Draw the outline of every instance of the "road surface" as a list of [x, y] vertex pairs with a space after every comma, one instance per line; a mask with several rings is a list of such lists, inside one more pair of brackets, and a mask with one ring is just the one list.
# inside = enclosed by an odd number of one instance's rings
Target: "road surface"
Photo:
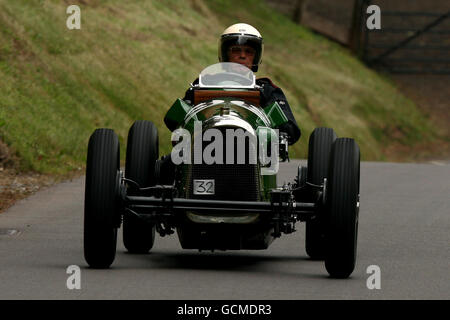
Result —
[[[363, 162], [361, 166], [361, 200], [357, 265], [350, 279], [338, 280], [329, 278], [322, 262], [309, 260], [304, 250], [304, 223], [298, 223], [296, 232], [276, 240], [267, 251], [231, 251], [201, 252], [181, 249], [176, 235], [162, 238], [157, 235], [154, 248], [148, 255], [130, 255], [124, 248], [120, 231], [117, 256], [110, 270], [94, 270], [88, 268], [83, 255], [83, 219], [84, 179], [80, 178], [43, 190], [20, 202], [0, 215], [0, 299], [259, 299], [450, 299], [450, 235], [450, 163], [405, 164]], [[68, 277], [67, 268], [72, 265], [80, 266], [80, 289], [69, 290], [67, 286]], [[280, 181], [293, 178], [299, 161], [293, 161], [286, 165], [282, 164]], [[378, 266], [380, 271], [380, 289], [368, 289], [367, 282], [374, 284], [371, 266]]]

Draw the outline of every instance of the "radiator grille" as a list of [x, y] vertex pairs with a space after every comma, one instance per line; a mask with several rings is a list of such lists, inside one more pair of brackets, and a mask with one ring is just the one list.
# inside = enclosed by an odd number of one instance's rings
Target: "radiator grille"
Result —
[[[259, 179], [258, 166], [249, 164], [216, 164], [208, 165], [203, 164], [199, 165], [192, 165], [191, 178], [189, 182], [188, 194], [189, 198], [196, 199], [236, 200], [237, 201], [255, 201], [259, 200]], [[215, 195], [193, 195], [193, 179], [215, 179]]]

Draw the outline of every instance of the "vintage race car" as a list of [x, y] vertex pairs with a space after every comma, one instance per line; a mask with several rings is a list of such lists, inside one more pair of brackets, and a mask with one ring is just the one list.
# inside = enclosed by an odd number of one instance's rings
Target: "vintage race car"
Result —
[[273, 240], [282, 235], [294, 232], [296, 221], [306, 222], [306, 252], [312, 259], [323, 259], [330, 277], [347, 278], [355, 269], [359, 206], [360, 149], [352, 138], [338, 138], [332, 128], [315, 128], [309, 139], [307, 167], [301, 165], [291, 182], [278, 187], [276, 177], [280, 161], [289, 160], [287, 137], [276, 129], [288, 120], [277, 102], [262, 108], [260, 104], [260, 92], [251, 69], [232, 63], [220, 63], [208, 67], [201, 72], [198, 85], [193, 86], [194, 98], [191, 104], [178, 98], [167, 113], [165, 121], [173, 126], [171, 162], [160, 159], [158, 133], [155, 125], [151, 121], [137, 120], [130, 129], [127, 142], [125, 173], [120, 168], [119, 139], [112, 129], [97, 129], [90, 137], [87, 156], [84, 223], [84, 252], [87, 263], [94, 268], [108, 268], [115, 259], [118, 229], [123, 224], [123, 242], [130, 253], [146, 253], [153, 247], [156, 231], [162, 236], [177, 233], [182, 248], [205, 250], [267, 249]]

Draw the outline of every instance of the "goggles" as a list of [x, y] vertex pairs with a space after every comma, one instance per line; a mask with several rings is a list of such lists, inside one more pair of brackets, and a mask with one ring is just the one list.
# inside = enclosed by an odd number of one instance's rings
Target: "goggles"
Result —
[[231, 54], [235, 55], [240, 54], [243, 52], [247, 55], [252, 56], [254, 56], [256, 52], [256, 50], [251, 47], [233, 46], [232, 46], [228, 49]]

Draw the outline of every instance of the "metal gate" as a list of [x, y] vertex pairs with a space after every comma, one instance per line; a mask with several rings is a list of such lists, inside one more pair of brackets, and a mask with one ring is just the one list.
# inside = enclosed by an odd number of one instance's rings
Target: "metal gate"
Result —
[[[383, 10], [383, 1], [355, 0], [354, 30], [353, 47], [361, 58], [369, 65], [393, 73], [418, 73], [441, 74], [450, 74], [450, 9], [443, 12], [432, 12], [408, 10], [403, 10], [409, 8], [401, 8], [402, 10]], [[381, 30], [369, 30], [365, 24], [369, 16], [366, 12], [367, 7], [372, 4], [377, 4], [381, 10]]]

